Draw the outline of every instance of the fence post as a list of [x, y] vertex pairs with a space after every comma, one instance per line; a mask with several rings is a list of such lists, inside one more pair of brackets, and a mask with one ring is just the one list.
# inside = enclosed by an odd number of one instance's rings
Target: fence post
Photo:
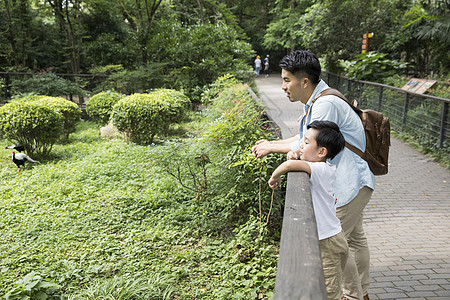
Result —
[[443, 147], [444, 142], [445, 138], [446, 127], [448, 112], [448, 102], [444, 102], [443, 104], [441, 120], [440, 132], [439, 149], [442, 149]]
[[383, 88], [384, 87], [380, 86], [379, 94], [378, 105], [378, 111], [381, 111], [382, 106], [383, 94]]
[[358, 101], [359, 100], [358, 102], [361, 104], [362, 104], [362, 100], [364, 85], [365, 84], [361, 82], [360, 85], [359, 97]]
[[406, 92], [405, 96], [404, 113], [402, 121], [402, 129], [401, 131], [403, 132], [405, 128], [406, 124], [408, 108], [409, 104], [409, 94], [407, 93]]
[[9, 91], [10, 85], [10, 78], [8, 74], [3, 74], [4, 81], [3, 92], [4, 101], [5, 101], [10, 98], [9, 95], [10, 95]]

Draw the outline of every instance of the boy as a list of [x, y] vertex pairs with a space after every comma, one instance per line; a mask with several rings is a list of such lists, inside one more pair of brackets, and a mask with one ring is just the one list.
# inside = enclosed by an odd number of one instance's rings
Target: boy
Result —
[[302, 144], [300, 146], [300, 160], [289, 160], [280, 165], [273, 173], [268, 185], [275, 190], [279, 188], [281, 181], [280, 176], [291, 171], [304, 171], [310, 175], [311, 189], [311, 193], [318, 231], [319, 241], [328, 299], [333, 299], [340, 300], [342, 296], [341, 284], [342, 282], [342, 274], [348, 255], [348, 245], [339, 220], [336, 216], [336, 199], [333, 192], [333, 185], [335, 177], [336, 166], [329, 163], [326, 159], [333, 159], [345, 146], [345, 140], [337, 125], [333, 122], [329, 121], [314, 121], [308, 125]]

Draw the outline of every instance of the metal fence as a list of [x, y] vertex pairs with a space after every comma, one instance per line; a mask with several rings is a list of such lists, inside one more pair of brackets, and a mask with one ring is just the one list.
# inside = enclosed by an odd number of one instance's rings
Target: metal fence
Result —
[[[17, 72], [0, 72], [0, 104], [7, 102], [15, 91], [17, 89], [22, 92], [18, 86], [23, 81], [37, 75], [42, 75], [39, 73]], [[83, 74], [65, 74], [55, 73], [56, 76], [63, 78], [71, 82], [75, 86], [82, 86], [84, 91], [93, 91], [96, 87], [101, 85], [109, 75]], [[80, 95], [72, 93], [61, 95], [57, 95], [64, 97], [81, 105], [83, 104], [84, 95]], [[81, 87], [79, 90], [81, 91]]]
[[386, 116], [390, 118], [391, 125], [391, 129], [400, 133], [405, 133], [414, 138], [420, 145], [434, 149], [443, 155], [449, 157], [450, 155], [450, 123], [448, 120], [448, 108], [450, 99], [415, 93], [388, 85], [352, 79], [342, 76], [326, 72], [323, 72], [323, 79], [332, 87], [336, 88], [346, 95], [349, 100], [357, 99], [360, 108], [370, 108], [381, 112]]

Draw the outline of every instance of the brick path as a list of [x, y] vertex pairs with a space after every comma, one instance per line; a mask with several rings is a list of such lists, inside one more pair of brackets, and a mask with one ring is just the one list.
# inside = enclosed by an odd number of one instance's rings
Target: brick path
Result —
[[[450, 172], [406, 144], [392, 137], [391, 140], [389, 174], [376, 177], [376, 188], [371, 200], [365, 210], [365, 228], [371, 253], [371, 283], [369, 291], [370, 299], [450, 299]], [[290, 103], [281, 90], [281, 80], [279, 75], [273, 74], [269, 78], [261, 77], [256, 79], [261, 99], [266, 107], [269, 115], [281, 128], [284, 138], [296, 134], [298, 129], [296, 120], [302, 113], [302, 103]]]

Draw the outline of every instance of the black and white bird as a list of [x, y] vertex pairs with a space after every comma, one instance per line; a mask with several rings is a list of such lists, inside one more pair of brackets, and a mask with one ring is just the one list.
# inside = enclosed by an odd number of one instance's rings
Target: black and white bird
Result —
[[25, 150], [25, 146], [22, 145], [18, 143], [15, 143], [15, 144], [8, 146], [5, 147], [5, 149], [14, 149], [20, 152], [24, 152]]
[[18, 168], [18, 173], [20, 170], [20, 166], [24, 166], [26, 161], [27, 162], [39, 163], [39, 161], [34, 160], [24, 153], [18, 153], [12, 152], [12, 159]]

